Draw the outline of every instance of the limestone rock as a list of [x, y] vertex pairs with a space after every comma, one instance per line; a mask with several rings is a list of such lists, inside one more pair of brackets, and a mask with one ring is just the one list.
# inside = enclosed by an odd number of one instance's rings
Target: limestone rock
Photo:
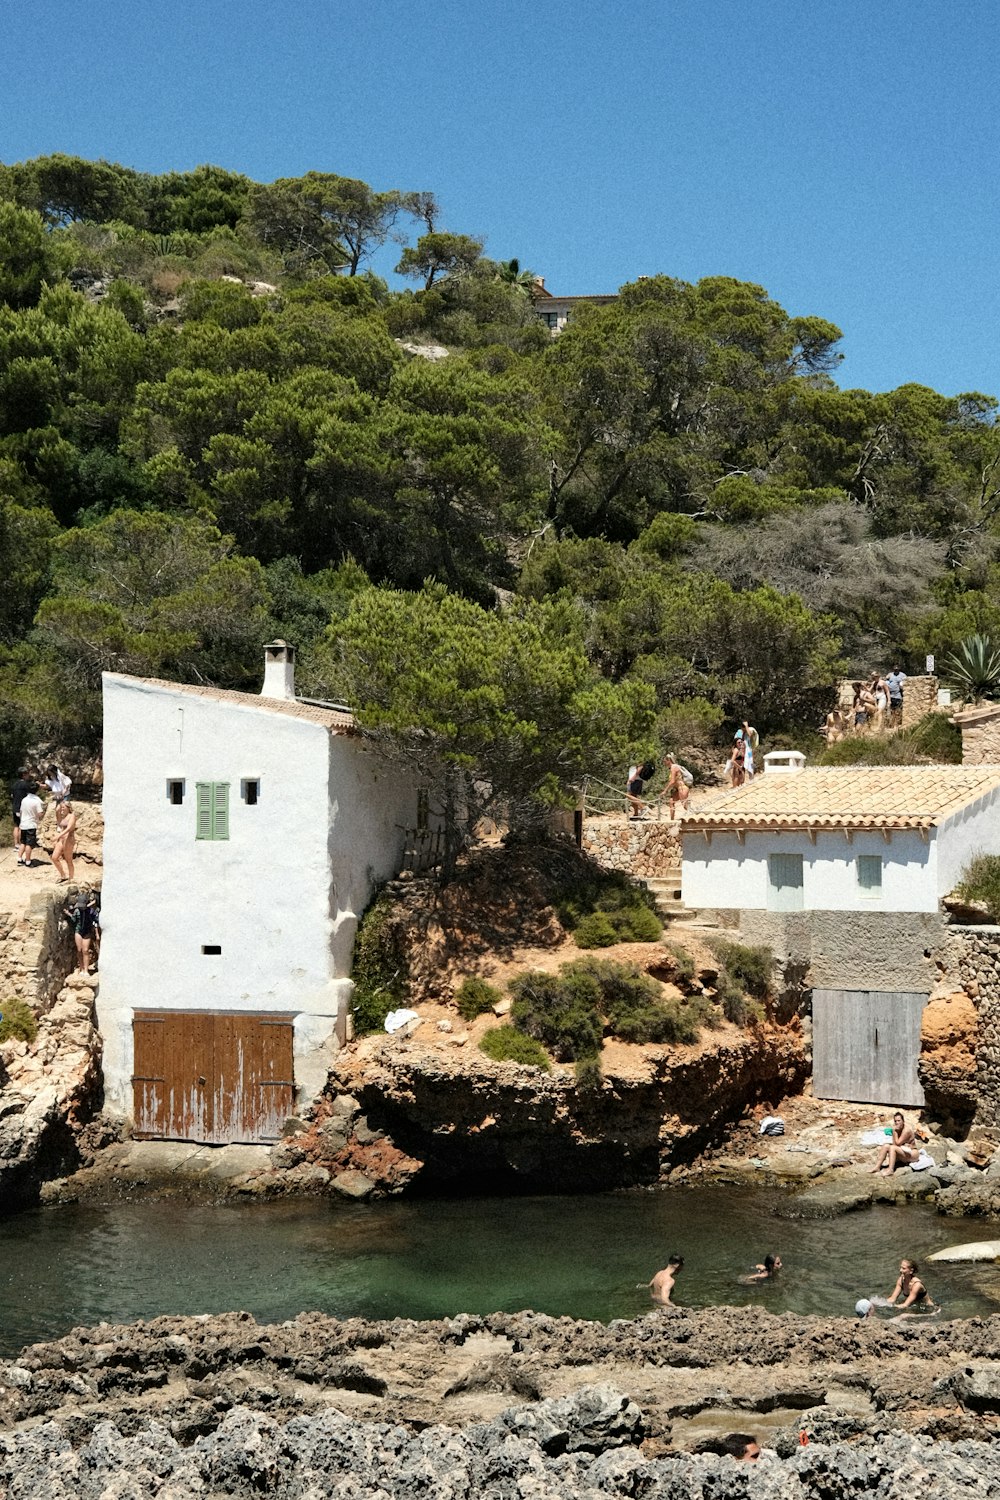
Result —
[[343, 1196], [355, 1199], [367, 1198], [374, 1191], [375, 1185], [364, 1173], [354, 1169], [350, 1169], [334, 1176], [332, 1180], [332, 1186], [335, 1191]]

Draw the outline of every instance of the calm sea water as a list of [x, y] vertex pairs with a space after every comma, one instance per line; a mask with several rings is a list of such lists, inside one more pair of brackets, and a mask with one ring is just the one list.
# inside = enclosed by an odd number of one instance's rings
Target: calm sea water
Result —
[[[29, 1342], [57, 1336], [75, 1326], [172, 1314], [247, 1310], [263, 1321], [279, 1321], [311, 1309], [339, 1316], [429, 1318], [523, 1308], [602, 1321], [649, 1311], [648, 1291], [638, 1290], [675, 1250], [686, 1257], [675, 1300], [689, 1306], [756, 1303], [777, 1312], [851, 1315], [858, 1296], [889, 1293], [902, 1255], [922, 1261], [934, 1248], [1000, 1235], [1000, 1224], [943, 1219], [924, 1206], [878, 1207], [831, 1220], [787, 1219], [788, 1198], [726, 1188], [609, 1195], [396, 1201], [365, 1205], [307, 1202], [224, 1206], [172, 1201], [46, 1208], [22, 1214], [0, 1223], [0, 1350], [7, 1355]], [[926, 1267], [925, 1283], [950, 1318], [1000, 1311], [1000, 1265]], [[781, 1253], [785, 1268], [779, 1282], [751, 1287], [738, 1281], [768, 1251]]]

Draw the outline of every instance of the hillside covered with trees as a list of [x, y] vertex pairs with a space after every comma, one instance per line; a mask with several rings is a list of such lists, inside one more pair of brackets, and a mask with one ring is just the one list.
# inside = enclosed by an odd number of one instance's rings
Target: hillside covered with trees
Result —
[[[94, 747], [100, 738], [100, 671], [107, 669], [257, 690], [263, 641], [281, 635], [300, 649], [300, 691], [350, 700], [366, 723], [438, 748], [467, 780], [488, 761], [494, 790], [528, 809], [557, 798], [586, 769], [620, 784], [627, 756], [657, 747], [709, 745], [747, 715], [769, 736], [816, 726], [839, 674], [947, 652], [975, 630], [999, 638], [1000, 440], [993, 397], [906, 385], [885, 395], [837, 388], [839, 329], [819, 318], [787, 314], [761, 287], [720, 276], [689, 284], [663, 274], [623, 286], [615, 303], [582, 307], [556, 340], [534, 313], [530, 271], [486, 256], [480, 239], [446, 230], [431, 192], [374, 190], [357, 180], [317, 172], [264, 185], [212, 166], [152, 177], [114, 164], [52, 156], [0, 168], [0, 748], [8, 769], [28, 743]], [[406, 290], [392, 290], [368, 268], [372, 255], [395, 240]]]

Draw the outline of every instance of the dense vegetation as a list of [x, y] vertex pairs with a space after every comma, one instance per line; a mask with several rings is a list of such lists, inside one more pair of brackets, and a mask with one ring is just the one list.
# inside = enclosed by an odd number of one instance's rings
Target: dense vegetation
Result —
[[[0, 168], [0, 748], [8, 767], [27, 742], [97, 745], [102, 669], [257, 687], [263, 641], [279, 634], [299, 646], [301, 690], [351, 700], [368, 726], [445, 770], [440, 797], [473, 818], [501, 803], [514, 822], [561, 798], [586, 770], [620, 784], [627, 759], [668, 744], [707, 745], [745, 714], [771, 736], [817, 723], [839, 672], [954, 655], [973, 632], [1000, 640], [997, 557], [1000, 445], [992, 397], [907, 385], [884, 395], [836, 387], [839, 329], [819, 318], [789, 315], [758, 286], [719, 276], [689, 284], [663, 274], [623, 287], [614, 304], [582, 308], [556, 341], [533, 312], [530, 272], [486, 256], [479, 239], [446, 231], [429, 192], [376, 191], [359, 181], [320, 172], [263, 185], [211, 166], [153, 177], [117, 165], [56, 156]], [[392, 291], [366, 268], [374, 252], [396, 237], [407, 290]], [[410, 351], [434, 342], [449, 352], [434, 362]]]

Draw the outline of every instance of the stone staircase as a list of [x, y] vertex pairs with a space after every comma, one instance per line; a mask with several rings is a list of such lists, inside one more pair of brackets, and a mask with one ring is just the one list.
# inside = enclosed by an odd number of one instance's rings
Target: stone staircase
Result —
[[681, 898], [681, 869], [679, 864], [669, 867], [663, 875], [647, 877], [641, 882], [653, 896], [658, 913], [666, 920], [678, 917], [687, 913]]

